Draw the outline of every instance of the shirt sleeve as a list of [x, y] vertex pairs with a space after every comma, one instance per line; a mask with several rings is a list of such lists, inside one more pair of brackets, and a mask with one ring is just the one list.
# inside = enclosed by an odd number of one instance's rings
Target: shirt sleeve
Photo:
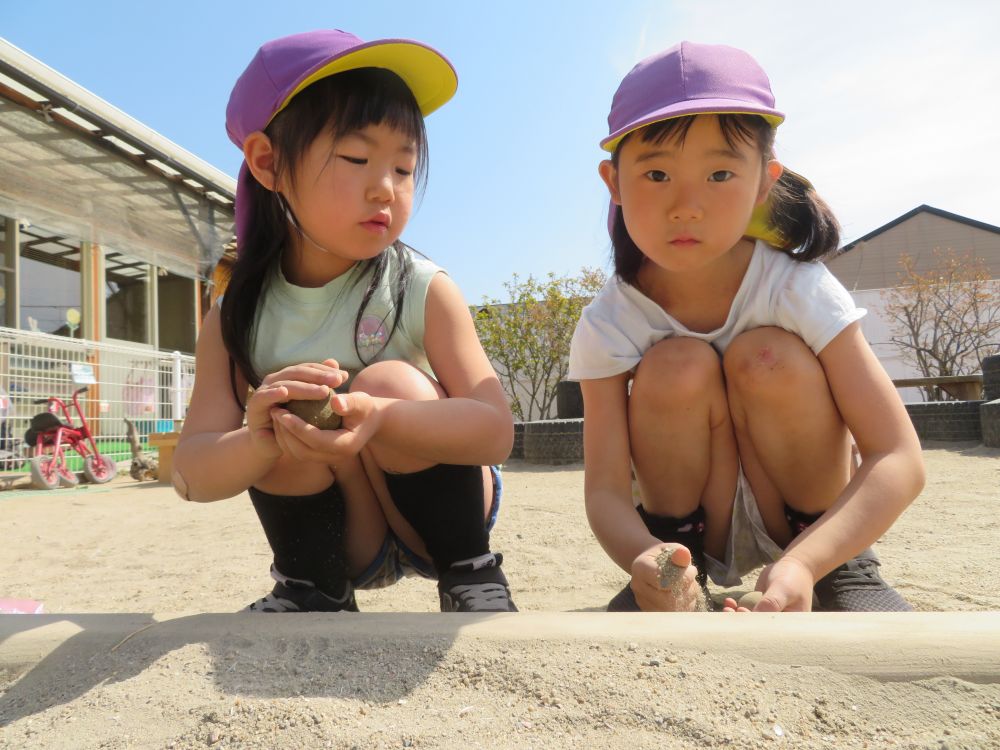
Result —
[[775, 320], [781, 327], [800, 336], [817, 356], [844, 329], [867, 314], [867, 310], [857, 307], [851, 294], [821, 262], [796, 262], [785, 284], [776, 297]]
[[622, 318], [627, 316], [621, 308], [607, 303], [607, 299], [599, 297], [584, 309], [575, 330], [571, 344], [568, 379], [577, 381], [611, 377], [631, 370], [641, 361], [643, 350], [627, 333], [628, 329], [634, 328], [636, 321], [631, 324]]

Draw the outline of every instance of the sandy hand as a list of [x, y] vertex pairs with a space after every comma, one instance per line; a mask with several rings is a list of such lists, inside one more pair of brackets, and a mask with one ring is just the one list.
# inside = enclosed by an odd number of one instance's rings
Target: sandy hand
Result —
[[[681, 545], [668, 542], [656, 558], [656, 564], [658, 569], [660, 589], [670, 590], [677, 601], [685, 600], [686, 590], [690, 588], [690, 582], [685, 575], [687, 569], [691, 563], [690, 551]], [[706, 611], [708, 606], [702, 592], [697, 590], [693, 611]]]

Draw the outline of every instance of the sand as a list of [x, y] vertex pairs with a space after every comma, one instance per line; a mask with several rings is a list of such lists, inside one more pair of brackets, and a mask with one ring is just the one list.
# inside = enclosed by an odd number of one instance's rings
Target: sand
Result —
[[[401, 615], [437, 611], [435, 584], [412, 578], [383, 591], [358, 593], [362, 615], [210, 616], [238, 610], [270, 589], [268, 548], [246, 496], [208, 505], [183, 503], [165, 486], [122, 478], [108, 485], [48, 492], [12, 491], [0, 495], [0, 597], [41, 600], [52, 617], [21, 615], [0, 617], [0, 748], [470, 747], [843, 748], [1000, 748], [1000, 631], [989, 612], [1000, 610], [1000, 519], [1000, 451], [979, 446], [937, 444], [925, 449], [929, 478], [925, 491], [877, 546], [885, 575], [922, 614], [863, 619], [858, 615], [597, 614], [627, 580], [593, 540], [582, 511], [582, 467], [537, 467], [514, 461], [505, 468], [505, 500], [493, 538], [523, 616]], [[51, 652], [15, 658], [51, 641]], [[730, 594], [752, 589], [752, 577]]]

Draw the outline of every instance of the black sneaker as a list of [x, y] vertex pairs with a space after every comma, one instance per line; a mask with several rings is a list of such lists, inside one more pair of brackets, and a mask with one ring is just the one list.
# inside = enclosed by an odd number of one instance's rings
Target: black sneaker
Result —
[[[611, 599], [607, 606], [607, 612], [638, 612], [643, 611], [636, 601], [635, 594], [629, 583]], [[712, 597], [707, 585], [707, 578], [700, 571], [696, 580], [697, 580], [701, 588], [705, 603], [705, 611], [715, 611], [717, 607]]]
[[358, 612], [358, 607], [355, 599], [353, 586], [346, 581], [343, 596], [336, 598], [321, 591], [310, 581], [290, 578], [281, 574], [272, 564], [271, 575], [277, 581], [271, 593], [252, 603], [243, 611], [257, 613], [329, 612], [344, 611]]
[[869, 548], [835, 569], [816, 583], [814, 588], [816, 611], [835, 612], [886, 612], [913, 611], [913, 607], [894, 589], [881, 578], [878, 570], [880, 563], [874, 552]]
[[642, 611], [637, 602], [633, 591], [629, 582], [620, 592], [614, 596], [607, 606], [607, 612], [637, 612]]
[[512, 600], [508, 582], [500, 568], [503, 558], [501, 553], [488, 553], [475, 558], [454, 563], [439, 577], [438, 584], [441, 612], [518, 612]]

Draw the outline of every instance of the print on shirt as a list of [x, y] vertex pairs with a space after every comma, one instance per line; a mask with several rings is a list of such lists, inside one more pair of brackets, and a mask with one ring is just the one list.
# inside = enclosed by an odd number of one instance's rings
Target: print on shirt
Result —
[[369, 315], [362, 318], [357, 329], [357, 348], [362, 357], [366, 360], [372, 360], [384, 347], [388, 338], [384, 320], [376, 316]]

